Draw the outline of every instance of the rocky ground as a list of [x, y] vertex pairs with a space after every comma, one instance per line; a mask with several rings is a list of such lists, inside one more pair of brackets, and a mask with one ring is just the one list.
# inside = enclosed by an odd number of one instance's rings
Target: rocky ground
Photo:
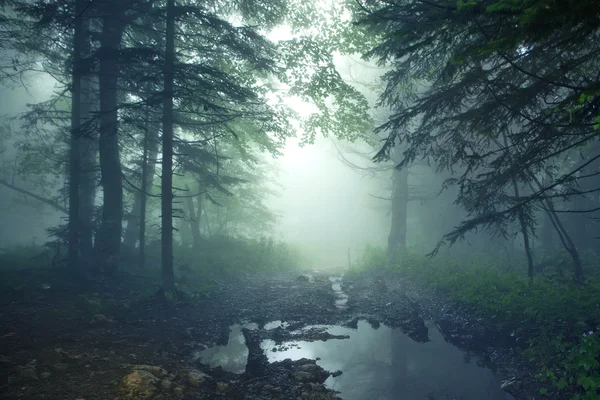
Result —
[[[216, 290], [209, 296], [186, 297], [171, 306], [151, 295], [157, 288], [150, 282], [128, 276], [109, 282], [98, 282], [82, 291], [75, 283], [60, 285], [41, 285], [33, 289], [20, 289], [0, 293], [0, 398], [5, 399], [279, 399], [335, 399], [337, 394], [324, 386], [325, 379], [338, 371], [325, 371], [312, 360], [286, 361], [269, 364], [260, 347], [260, 342], [267, 338], [285, 343], [293, 329], [316, 324], [337, 324], [354, 327], [361, 318], [374, 325], [383, 324], [399, 328], [416, 341], [427, 341], [427, 331], [422, 318], [435, 321], [449, 341], [461, 347], [475, 350], [503, 367], [499, 373], [508, 378], [519, 377], [509, 387], [517, 398], [526, 398], [537, 387], [527, 379], [527, 369], [504, 332], [486, 330], [459, 308], [437, 295], [395, 278], [366, 275], [343, 279], [342, 288], [349, 296], [347, 307], [335, 307], [336, 297], [327, 276], [303, 277], [283, 275], [243, 277], [215, 284]], [[250, 352], [245, 374], [237, 375], [205, 366], [193, 361], [192, 352], [217, 344], [223, 345], [228, 342], [229, 325], [248, 321], [256, 322], [260, 329], [243, 331]], [[273, 319], [289, 322], [288, 327], [266, 331], [262, 326]], [[327, 340], [323, 331], [307, 331], [301, 340]]]

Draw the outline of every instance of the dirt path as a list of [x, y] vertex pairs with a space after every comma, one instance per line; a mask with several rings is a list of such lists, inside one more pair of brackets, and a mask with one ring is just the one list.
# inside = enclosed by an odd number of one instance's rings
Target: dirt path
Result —
[[[450, 320], [442, 330], [456, 344], [474, 348], [506, 367], [501, 373], [507, 377], [525, 375], [514, 363], [515, 355], [489, 347], [489, 341], [497, 342], [498, 338], [486, 331], [482, 334], [461, 329], [460, 313], [440, 315], [446, 310], [434, 302], [441, 300], [433, 295], [418, 297], [416, 289], [405, 282], [365, 276], [344, 280], [341, 287], [350, 296], [347, 307], [336, 307], [336, 296], [326, 275], [309, 280], [290, 275], [275, 277], [246, 277], [219, 284], [211, 296], [188, 299], [168, 308], [148, 294], [157, 289], [150, 283], [132, 279], [99, 285], [83, 293], [70, 286], [45, 288], [40, 287], [28, 293], [3, 293], [0, 298], [0, 399], [111, 399], [115, 398], [190, 399], [334, 399], [336, 394], [323, 385], [333, 371], [325, 371], [312, 360], [287, 361], [268, 363], [259, 343], [273, 333], [260, 328], [267, 322], [276, 320], [287, 321], [287, 333], [297, 328], [315, 324], [355, 326], [360, 318], [400, 329], [415, 341], [427, 341], [427, 331], [422, 317], [437, 321]], [[191, 359], [193, 352], [218, 344], [227, 344], [230, 325], [250, 321], [258, 323], [257, 331], [244, 330], [244, 335], [250, 352], [246, 373], [238, 375], [200, 365]], [[513, 385], [513, 392], [519, 395], [527, 385]], [[94, 304], [115, 304], [92, 310]], [[285, 341], [286, 330], [280, 332], [280, 340]]]

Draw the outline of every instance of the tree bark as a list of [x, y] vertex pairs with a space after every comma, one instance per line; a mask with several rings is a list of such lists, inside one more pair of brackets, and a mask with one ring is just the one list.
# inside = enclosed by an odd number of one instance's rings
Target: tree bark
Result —
[[[201, 237], [199, 221], [201, 213], [201, 204], [195, 205], [192, 197], [186, 197], [186, 205], [189, 224], [189, 230], [191, 234], [192, 238], [193, 247], [197, 250], [200, 246]], [[190, 193], [190, 189], [188, 185], [185, 186], [189, 194]], [[197, 201], [200, 202], [200, 196], [201, 195], [197, 196]]]
[[146, 169], [145, 177], [142, 177], [141, 191], [136, 191], [134, 195], [134, 203], [131, 212], [127, 217], [127, 224], [124, 236], [123, 245], [130, 248], [135, 248], [136, 242], [140, 237], [139, 230], [141, 228], [142, 210], [142, 203], [147, 201], [147, 193], [151, 192], [155, 174], [158, 152], [159, 126], [151, 123], [145, 134], [145, 138], [147, 149], [147, 153], [144, 161]]
[[[71, 118], [70, 147], [69, 158], [69, 208], [68, 231], [68, 266], [70, 270], [74, 272], [79, 270], [79, 237], [80, 233], [79, 218], [80, 155], [79, 141], [81, 134], [81, 96], [82, 72], [82, 60], [84, 41], [84, 26], [82, 18], [75, 18], [74, 25], [74, 39], [72, 82], [71, 95], [72, 93]], [[86, 5], [84, 0], [77, 0], [75, 6], [75, 15], [81, 15], [85, 9]]]
[[161, 209], [162, 214], [161, 218], [162, 268], [162, 284], [164, 293], [175, 294], [173, 262], [173, 218], [172, 214], [173, 202], [172, 176], [173, 170], [173, 149], [174, 123], [173, 112], [174, 82], [175, 46], [174, 42], [175, 30], [175, 5], [174, 0], [167, 0], [166, 45], [165, 51], [164, 84], [163, 125], [162, 156], [162, 169], [161, 192], [162, 196]]
[[177, 219], [178, 230], [180, 239], [181, 246], [186, 247], [193, 243], [191, 236], [190, 223], [183, 217]]
[[103, 191], [102, 224], [96, 240], [96, 251], [97, 269], [103, 269], [107, 275], [113, 275], [118, 266], [122, 233], [123, 201], [122, 172], [120, 158], [118, 131], [118, 91], [117, 87], [119, 70], [118, 56], [124, 27], [122, 11], [123, 7], [115, 1], [106, 1], [106, 6], [101, 37], [99, 73], [100, 97], [99, 156], [100, 160], [101, 180]]
[[202, 212], [203, 208], [203, 198], [202, 194], [198, 194], [196, 201], [197, 201], [196, 208], [196, 220], [191, 228], [193, 233], [195, 230], [198, 240], [198, 241], [194, 243], [196, 249], [200, 249], [201, 245], [202, 238], [201, 231]]
[[[139, 249], [139, 254], [138, 265], [140, 269], [144, 269], [145, 267], [146, 221], [147, 195], [151, 189], [155, 171], [158, 145], [158, 129], [154, 130], [156, 134], [154, 135], [152, 144], [150, 141], [148, 129], [149, 125], [146, 120], [143, 145], [142, 170], [142, 177], [143, 191], [137, 195], [139, 195], [140, 206], [138, 231]], [[128, 223], [128, 229], [131, 222], [130, 220]], [[149, 161], [149, 153], [151, 157]]]
[[[93, 244], [95, 203], [97, 180], [97, 158], [98, 148], [97, 127], [95, 123], [94, 114], [98, 109], [98, 98], [96, 94], [98, 90], [98, 81], [92, 77], [88, 66], [81, 83], [81, 116], [86, 119], [82, 124], [83, 128], [80, 140], [80, 164], [81, 178], [79, 190], [80, 208], [79, 206], [81, 263], [86, 272], [90, 272], [93, 264]], [[90, 21], [88, 16], [86, 12], [82, 15], [85, 42], [84, 51], [87, 58], [91, 55], [91, 43], [88, 38], [90, 33]]]
[[400, 170], [394, 169], [392, 178], [393, 188], [392, 193], [391, 226], [388, 238], [388, 251], [392, 252], [398, 249], [406, 246], [407, 226], [408, 189], [408, 168], [405, 167]]

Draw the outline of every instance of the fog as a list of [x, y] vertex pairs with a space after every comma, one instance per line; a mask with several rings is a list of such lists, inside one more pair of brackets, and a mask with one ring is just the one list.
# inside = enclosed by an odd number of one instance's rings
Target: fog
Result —
[[[334, 267], [347, 266], [349, 261], [356, 258], [365, 244], [384, 246], [389, 229], [389, 208], [381, 205], [382, 201], [372, 197], [380, 191], [381, 179], [376, 177], [365, 177], [343, 163], [339, 158], [339, 150], [334, 143], [335, 139], [319, 137], [314, 144], [300, 147], [297, 140], [291, 141], [286, 145], [283, 155], [279, 161], [280, 175], [277, 180], [282, 187], [281, 196], [273, 197], [268, 201], [280, 218], [277, 224], [276, 235], [299, 246], [304, 251], [314, 257], [315, 267], [327, 269]], [[355, 161], [367, 165], [368, 161], [358, 157]]]
[[[27, 110], [29, 105], [47, 101], [56, 89], [56, 81], [47, 74], [34, 72], [27, 74], [23, 81], [7, 85], [0, 85], [0, 108], [2, 115], [2, 138], [0, 144], [0, 162], [2, 166], [0, 172], [0, 180], [4, 181], [21, 188], [36, 191], [35, 179], [24, 177], [20, 172], [19, 163], [25, 155], [14, 148], [17, 142], [27, 142], [26, 138], [18, 120], [14, 119]], [[47, 241], [47, 229], [58, 224], [66, 215], [62, 213], [57, 213], [55, 209], [36, 200], [25, 194], [19, 193], [0, 184], [0, 249], [15, 246], [41, 245]], [[50, 191], [50, 196], [56, 195]], [[37, 194], [44, 195], [43, 191]]]

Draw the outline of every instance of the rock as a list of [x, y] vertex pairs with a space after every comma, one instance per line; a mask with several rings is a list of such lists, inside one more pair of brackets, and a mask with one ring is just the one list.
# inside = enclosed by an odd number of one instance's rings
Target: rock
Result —
[[167, 379], [163, 379], [161, 382], [161, 389], [165, 392], [170, 392], [173, 386], [173, 384], [171, 380]]
[[217, 386], [217, 391], [222, 392], [226, 391], [229, 387], [230, 386], [226, 383], [222, 382], [218, 382], [216, 386]]
[[144, 365], [131, 365], [130, 367], [135, 371], [144, 371], [148, 372], [157, 377], [160, 378], [166, 377], [168, 373], [167, 372], [166, 370], [158, 366]]
[[312, 382], [308, 385], [310, 385], [311, 391], [316, 392], [323, 392], [327, 389], [321, 384]]
[[188, 384], [192, 386], [198, 387], [204, 384], [204, 383], [212, 381], [212, 377], [202, 372], [196, 370], [192, 370], [188, 372], [187, 379]]
[[40, 376], [45, 379], [49, 379], [52, 375], [52, 373], [48, 371], [41, 373], [41, 375]]
[[148, 371], [142, 370], [135, 370], [123, 378], [120, 386], [120, 390], [127, 398], [140, 399], [149, 399], [157, 393], [157, 386], [160, 381], [160, 379]]
[[342, 375], [342, 371], [340, 370], [338, 370], [334, 372], [330, 375], [333, 377], [337, 377], [341, 375]]
[[293, 375], [294, 379], [301, 382], [309, 382], [313, 380], [315, 378], [314, 377], [311, 373], [304, 371], [295, 371]]
[[311, 364], [306, 364], [300, 365], [297, 369], [297, 371], [310, 373], [312, 375], [318, 375], [321, 369], [317, 364], [315, 364], [309, 363]]
[[173, 390], [173, 394], [177, 397], [179, 398], [183, 396], [184, 390], [184, 388], [180, 386], [176, 386]]
[[357, 318], [355, 318], [349, 321], [345, 324], [343, 325], [345, 326], [352, 329], [358, 329], [358, 325], [359, 319]]

